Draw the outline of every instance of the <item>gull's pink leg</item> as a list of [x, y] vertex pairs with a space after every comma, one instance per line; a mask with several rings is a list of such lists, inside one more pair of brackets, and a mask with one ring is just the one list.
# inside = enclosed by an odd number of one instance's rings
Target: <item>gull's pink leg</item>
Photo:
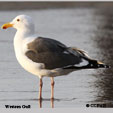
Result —
[[41, 100], [42, 98], [42, 87], [43, 85], [42, 78], [40, 78], [39, 87], [40, 85], [39, 91], [39, 95], [38, 99]]
[[54, 97], [54, 86], [55, 82], [54, 81], [54, 77], [51, 77], [51, 98], [53, 101]]

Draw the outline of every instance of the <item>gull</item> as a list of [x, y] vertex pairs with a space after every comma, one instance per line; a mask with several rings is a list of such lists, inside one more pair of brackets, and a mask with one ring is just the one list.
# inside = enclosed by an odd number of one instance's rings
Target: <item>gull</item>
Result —
[[39, 94], [38, 98], [41, 99], [42, 99], [42, 89], [43, 83], [42, 78], [45, 77], [50, 77], [51, 79], [51, 99], [54, 99], [54, 86], [55, 82], [54, 81], [54, 77], [60, 76], [67, 75], [72, 72], [75, 71], [83, 69], [90, 69], [105, 68], [109, 68], [109, 66], [97, 60], [90, 58], [85, 51], [82, 50], [75, 47], [69, 47], [60, 42], [56, 40], [39, 36], [36, 34], [35, 33], [35, 25], [31, 17], [26, 15], [20, 15], [16, 17], [11, 21], [12, 22], [7, 23], [2, 26], [2, 29], [6, 29], [10, 27], [12, 27], [16, 29], [17, 31], [14, 37], [14, 47], [15, 53], [17, 60], [22, 67], [27, 71], [33, 74], [34, 75], [38, 76], [40, 80], [39, 85]]

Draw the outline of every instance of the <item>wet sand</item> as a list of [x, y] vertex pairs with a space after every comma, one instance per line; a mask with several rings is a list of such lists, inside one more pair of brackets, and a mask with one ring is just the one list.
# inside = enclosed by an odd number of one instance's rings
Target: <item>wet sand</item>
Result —
[[[49, 9], [37, 10], [24, 10], [0, 11], [0, 25], [4, 24], [3, 23], [11, 21], [14, 17], [20, 14], [25, 14], [29, 15], [33, 17], [36, 24], [36, 30], [40, 37], [41, 36], [52, 38], [60, 41], [69, 46], [74, 46], [87, 51], [90, 56], [101, 61], [105, 62], [106, 64], [110, 64], [111, 68], [109, 69], [85, 70], [77, 71], [72, 73], [67, 76], [57, 77], [55, 79], [55, 95], [54, 108], [67, 108], [86, 107], [86, 104], [94, 104], [92, 103], [99, 104], [97, 103], [105, 104], [109, 107], [113, 107], [113, 89], [112, 91], [113, 85], [113, 62], [112, 64], [113, 58], [113, 48], [112, 44], [113, 40], [113, 23], [113, 14], [109, 11], [103, 9], [103, 8], [76, 7], [74, 8]], [[13, 38], [16, 31], [13, 29], [6, 30], [0, 30], [0, 51], [2, 51], [2, 54], [0, 54], [0, 108], [4, 108], [6, 104], [13, 105], [31, 105], [32, 108], [36, 108], [39, 107], [38, 95], [39, 79], [35, 76], [25, 71], [18, 63], [15, 57], [13, 46]], [[47, 108], [51, 107], [50, 94], [50, 78], [44, 78], [43, 80], [44, 84], [43, 89], [43, 96], [44, 100], [42, 102], [42, 107]]]

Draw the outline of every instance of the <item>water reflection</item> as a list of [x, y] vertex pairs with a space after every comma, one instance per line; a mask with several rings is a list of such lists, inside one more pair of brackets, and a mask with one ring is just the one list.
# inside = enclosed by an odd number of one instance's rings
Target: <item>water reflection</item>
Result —
[[42, 99], [38, 100], [39, 104], [39, 108], [42, 108]]
[[58, 98], [51, 99], [47, 98], [37, 99], [33, 98], [35, 99], [0, 99], [1, 103], [3, 100], [3, 102], [7, 101], [5, 102], [12, 101], [17, 101], [15, 102], [20, 101], [24, 101], [25, 102], [26, 101], [31, 102], [29, 101], [34, 101], [38, 102], [38, 104], [39, 108], [45, 107], [43, 105], [43, 102], [48, 102], [46, 101], [50, 102], [50, 107], [53, 108], [55, 107], [54, 103], [55, 101], [59, 102], [66, 101], [73, 101], [77, 98], [66, 98], [56, 99]]
[[97, 102], [106, 103], [107, 107], [113, 107], [113, 20], [112, 16], [113, 18], [113, 13], [111, 13], [111, 12], [107, 10], [107, 11], [102, 10], [97, 12], [96, 11], [96, 16], [100, 16], [99, 15], [103, 18], [99, 21], [97, 32], [96, 30], [96, 40], [97, 46], [100, 50], [100, 51], [99, 55], [103, 62], [105, 62], [105, 63], [110, 65], [111, 67], [110, 69], [106, 69], [103, 71], [99, 70], [97, 74], [98, 75], [94, 75], [98, 78], [98, 81], [96, 81], [95, 85], [98, 89], [97, 99], [95, 101]]
[[43, 107], [42, 104], [43, 101], [50, 101], [51, 107], [52, 108], [54, 108], [54, 102], [56, 101], [60, 101], [58, 102], [63, 101], [72, 101], [76, 99], [77, 98], [73, 98], [69, 99], [68, 98], [56, 99], [57, 98], [51, 99], [46, 98], [44, 99], [43, 97], [42, 99], [38, 99], [39, 108], [42, 108]]

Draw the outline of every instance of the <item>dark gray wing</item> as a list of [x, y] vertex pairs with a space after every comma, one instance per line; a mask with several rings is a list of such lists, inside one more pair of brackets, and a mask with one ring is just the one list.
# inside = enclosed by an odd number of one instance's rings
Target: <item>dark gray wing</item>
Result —
[[[67, 47], [63, 44], [55, 40], [47, 38], [37, 37], [39, 38], [37, 38], [26, 46], [28, 46], [28, 51], [25, 53], [27, 57], [33, 61], [38, 63], [42, 63], [44, 64], [46, 69], [50, 69], [61, 68], [71, 65], [70, 66], [77, 64], [79, 64], [81, 62], [81, 58], [82, 56], [79, 52], [75, 51], [74, 50], [69, 48]], [[73, 52], [73, 50], [74, 51], [74, 55]]]

